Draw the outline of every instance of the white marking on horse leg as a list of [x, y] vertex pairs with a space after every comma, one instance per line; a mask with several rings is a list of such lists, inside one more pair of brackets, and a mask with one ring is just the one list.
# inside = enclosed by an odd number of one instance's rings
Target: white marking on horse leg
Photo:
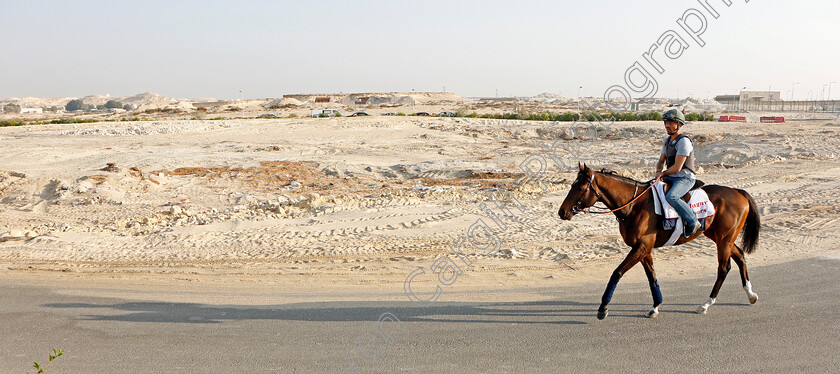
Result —
[[758, 297], [757, 294], [752, 291], [751, 282], [747, 281], [745, 286], [743, 287], [748, 296], [750, 303], [753, 304], [757, 301]]
[[700, 314], [706, 314], [708, 310], [709, 307], [715, 303], [716, 299], [710, 297], [707, 301], [698, 308], [697, 312]]

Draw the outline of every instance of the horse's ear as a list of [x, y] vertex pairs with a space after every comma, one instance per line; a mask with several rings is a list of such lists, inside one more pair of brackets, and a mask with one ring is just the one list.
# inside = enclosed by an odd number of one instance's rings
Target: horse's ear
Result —
[[585, 166], [583, 165], [579, 162], [578, 164], [579, 166], [579, 170], [582, 171], [584, 170]]

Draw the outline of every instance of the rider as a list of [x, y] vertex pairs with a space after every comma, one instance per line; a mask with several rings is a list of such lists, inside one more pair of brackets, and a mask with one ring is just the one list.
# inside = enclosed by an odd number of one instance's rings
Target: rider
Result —
[[[664, 141], [659, 160], [656, 165], [655, 180], [663, 180], [672, 182], [671, 188], [666, 195], [666, 199], [676, 211], [683, 220], [685, 237], [689, 237], [697, 232], [701, 226], [692, 210], [682, 198], [695, 183], [694, 162], [694, 151], [691, 139], [680, 130], [685, 123], [685, 118], [682, 112], [676, 109], [671, 109], [662, 115], [668, 136]], [[667, 165], [667, 169], [662, 171], [663, 165]]]

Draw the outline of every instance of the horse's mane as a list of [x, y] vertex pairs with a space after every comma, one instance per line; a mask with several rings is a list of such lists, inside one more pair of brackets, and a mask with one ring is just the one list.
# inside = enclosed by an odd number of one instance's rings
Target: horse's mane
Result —
[[[641, 184], [648, 184], [645, 182], [639, 181], [629, 177], [624, 176], [619, 174], [615, 171], [613, 170], [609, 170], [604, 168], [599, 171], [593, 171], [595, 172], [606, 176], [610, 176], [630, 183]], [[583, 171], [579, 172], [583, 174]]]

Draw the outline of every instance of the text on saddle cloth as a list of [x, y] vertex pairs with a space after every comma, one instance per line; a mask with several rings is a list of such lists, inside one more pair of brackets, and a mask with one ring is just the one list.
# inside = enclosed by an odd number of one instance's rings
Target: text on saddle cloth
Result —
[[[715, 209], [708, 197], [707, 193], [701, 188], [690, 191], [691, 198], [688, 204], [698, 219], [709, 217], [715, 215]], [[654, 199], [655, 207], [655, 211], [657, 215], [663, 215], [663, 205], [664, 207], [664, 218], [669, 219], [680, 217], [675, 209], [669, 204], [665, 198], [665, 182], [657, 182], [654, 186], [656, 198]]]

